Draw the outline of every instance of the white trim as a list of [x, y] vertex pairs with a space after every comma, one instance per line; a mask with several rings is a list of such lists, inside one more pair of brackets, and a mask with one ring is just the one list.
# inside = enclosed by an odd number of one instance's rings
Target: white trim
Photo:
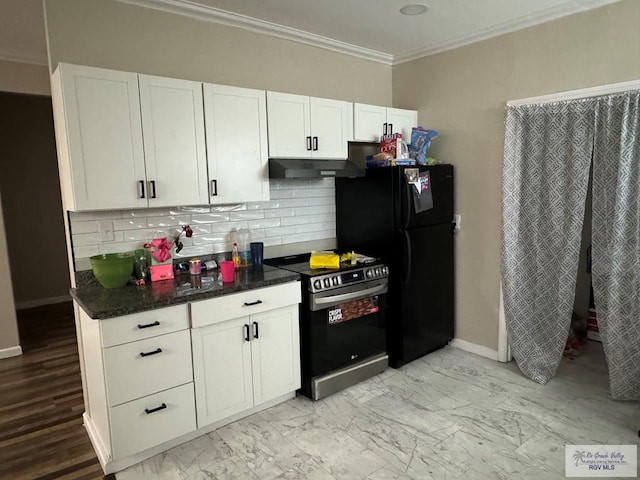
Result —
[[16, 356], [20, 356], [23, 353], [20, 345], [16, 346], [3, 349], [0, 349], [0, 359], [8, 358]]
[[17, 302], [15, 305], [16, 310], [20, 310], [25, 309], [47, 305], [63, 303], [71, 300], [70, 295], [65, 295], [61, 296], [51, 297], [46, 298]]
[[322, 36], [236, 13], [227, 11], [209, 6], [202, 5], [188, 0], [118, 0], [120, 2], [185, 16], [201, 20], [244, 29], [253, 32], [272, 36], [313, 46], [389, 65], [393, 64], [393, 55], [373, 50]]
[[632, 90], [640, 89], [640, 79], [630, 81], [593, 87], [551, 94], [540, 96], [508, 101], [506, 106], [515, 106], [563, 101], [579, 99], [619, 93]]
[[502, 286], [502, 279], [500, 285], [499, 309], [498, 352], [498, 361], [503, 362], [508, 362], [512, 360], [506, 325], [506, 319], [504, 311], [504, 302]]
[[468, 352], [476, 354], [480, 356], [488, 358], [495, 361], [498, 361], [498, 351], [484, 346], [463, 340], [458, 338], [454, 338], [450, 343], [451, 346]]
[[353, 56], [388, 65], [396, 65], [460, 47], [557, 19], [562, 17], [619, 1], [620, 0], [582, 0], [564, 3], [533, 14], [530, 14], [482, 29], [476, 32], [436, 44], [394, 55], [374, 50], [259, 19], [206, 5], [190, 0], [117, 0], [124, 3], [190, 17], [203, 21], [208, 21], [285, 39]]
[[430, 46], [417, 49], [393, 56], [393, 64], [396, 65], [457, 48], [467, 45], [543, 23], [560, 18], [564, 16], [576, 13], [585, 9], [566, 3], [565, 4], [544, 10], [535, 14], [527, 15], [485, 28], [471, 34], [466, 35]]

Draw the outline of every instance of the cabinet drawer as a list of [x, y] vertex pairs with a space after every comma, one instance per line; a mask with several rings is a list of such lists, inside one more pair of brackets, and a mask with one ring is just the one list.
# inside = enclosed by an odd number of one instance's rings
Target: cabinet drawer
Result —
[[115, 318], [111, 319], [100, 320], [102, 340], [103, 347], [108, 347], [177, 331], [189, 328], [188, 305], [178, 305], [171, 307], [163, 308]]
[[193, 381], [190, 334], [189, 329], [104, 349], [104, 357], [107, 389], [108, 405], [113, 406], [163, 390]]
[[191, 303], [191, 317], [192, 329], [232, 319], [299, 303], [301, 299], [300, 282], [293, 282], [274, 286], [251, 290], [199, 302]]
[[110, 409], [113, 456], [115, 460], [134, 454], [190, 432], [196, 429], [193, 382], [114, 407]]

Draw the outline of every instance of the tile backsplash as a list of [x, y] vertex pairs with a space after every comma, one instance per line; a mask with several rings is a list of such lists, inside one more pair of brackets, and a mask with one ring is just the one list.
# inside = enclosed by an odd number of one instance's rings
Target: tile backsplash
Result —
[[125, 252], [139, 248], [152, 238], [160, 236], [173, 237], [180, 229], [180, 225], [190, 225], [194, 232], [192, 238], [181, 237], [184, 247], [178, 257], [189, 257], [230, 251], [232, 247], [231, 232], [243, 227], [250, 229], [251, 240], [264, 242], [265, 246], [271, 246], [335, 238], [335, 184], [333, 179], [313, 180], [270, 180], [270, 201], [211, 206], [177, 207], [89, 212], [69, 212], [71, 234], [76, 271], [91, 269], [89, 257], [103, 253]]

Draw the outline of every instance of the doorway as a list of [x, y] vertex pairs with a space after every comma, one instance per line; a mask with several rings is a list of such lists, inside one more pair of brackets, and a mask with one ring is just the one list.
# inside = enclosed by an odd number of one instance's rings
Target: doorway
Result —
[[0, 109], [3, 113], [0, 119], [0, 190], [14, 297], [16, 308], [21, 309], [62, 302], [69, 300], [70, 279], [66, 248], [62, 205], [59, 182], [51, 97], [0, 92]]

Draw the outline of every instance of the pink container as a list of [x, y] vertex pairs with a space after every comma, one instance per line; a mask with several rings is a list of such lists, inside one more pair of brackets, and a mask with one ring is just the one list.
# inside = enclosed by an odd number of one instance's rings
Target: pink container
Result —
[[233, 261], [220, 261], [220, 270], [223, 283], [234, 282], [235, 276], [235, 266]]

